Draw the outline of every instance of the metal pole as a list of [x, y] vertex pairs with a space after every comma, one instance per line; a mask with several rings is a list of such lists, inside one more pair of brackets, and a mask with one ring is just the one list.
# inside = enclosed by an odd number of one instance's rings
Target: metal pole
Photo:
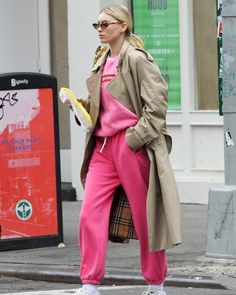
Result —
[[222, 258], [236, 258], [236, 0], [223, 0], [222, 5], [223, 37], [223, 95], [222, 93], [223, 105], [224, 133], [224, 146], [225, 168], [225, 184], [223, 187], [210, 189], [209, 193], [208, 212], [208, 225], [207, 244], [206, 255], [208, 256]]

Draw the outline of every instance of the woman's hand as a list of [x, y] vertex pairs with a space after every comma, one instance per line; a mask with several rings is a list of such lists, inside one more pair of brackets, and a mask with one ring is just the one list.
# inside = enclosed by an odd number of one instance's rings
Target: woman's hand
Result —
[[85, 100], [81, 98], [77, 98], [78, 103], [79, 101], [85, 108], [86, 102]]
[[70, 99], [66, 99], [65, 102], [66, 105], [70, 107], [71, 105]]
[[66, 99], [64, 103], [67, 105], [70, 110], [72, 110], [72, 106], [70, 100], [71, 99]]
[[[65, 104], [70, 108], [68, 109], [73, 110], [72, 107], [70, 99], [66, 99], [65, 102]], [[81, 98], [77, 98], [77, 100], [80, 104], [81, 102], [83, 106], [85, 105], [85, 101]]]

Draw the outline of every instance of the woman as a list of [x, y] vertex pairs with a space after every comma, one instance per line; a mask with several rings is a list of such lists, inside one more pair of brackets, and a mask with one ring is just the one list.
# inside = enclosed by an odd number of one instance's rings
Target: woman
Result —
[[130, 205], [136, 231], [140, 244], [142, 274], [150, 287], [143, 294], [164, 295], [163, 286], [167, 272], [166, 249], [180, 243], [180, 208], [176, 186], [167, 152], [171, 150], [171, 139], [166, 130], [167, 90], [167, 86], [151, 56], [143, 50], [143, 44], [140, 38], [131, 34], [132, 28], [132, 22], [131, 17], [126, 7], [119, 5], [114, 5], [102, 9], [99, 15], [97, 23], [93, 24], [99, 35], [101, 42], [110, 46], [99, 54], [93, 67], [91, 77], [87, 80], [87, 84], [90, 96], [89, 101], [83, 101], [91, 116], [94, 126], [93, 130], [87, 134], [85, 154], [81, 172], [81, 179], [85, 189], [84, 200], [80, 214], [79, 231], [79, 237], [81, 257], [80, 277], [84, 286], [77, 291], [75, 295], [95, 295], [99, 293], [97, 288], [104, 276], [105, 260], [107, 246], [110, 210], [117, 186], [122, 185]]

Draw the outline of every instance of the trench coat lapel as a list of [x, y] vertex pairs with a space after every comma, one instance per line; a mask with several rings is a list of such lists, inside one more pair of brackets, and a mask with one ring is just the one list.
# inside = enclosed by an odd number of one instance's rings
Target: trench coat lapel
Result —
[[88, 90], [90, 94], [92, 102], [99, 108], [100, 104], [100, 96], [101, 78], [101, 72], [99, 72], [99, 73], [92, 76], [86, 80]]
[[[92, 76], [87, 79], [87, 87], [90, 94], [92, 100], [99, 109], [100, 103], [100, 95], [101, 79], [102, 69], [105, 62], [108, 54], [109, 54], [109, 49], [107, 49], [101, 57], [97, 61], [94, 65], [92, 69]], [[129, 43], [125, 40], [122, 46], [120, 55], [120, 59], [118, 65], [118, 69], [119, 71], [124, 56], [129, 46]], [[112, 80], [114, 80], [118, 79], [120, 75], [119, 74]]]
[[102, 54], [101, 58], [98, 59], [93, 66], [92, 71], [92, 76], [91, 76], [86, 80], [88, 91], [90, 95], [92, 103], [96, 106], [97, 110], [97, 114], [92, 114], [93, 118], [93, 123], [95, 123], [97, 119], [99, 111], [100, 103], [100, 95], [101, 79], [103, 66], [106, 60], [109, 51], [108, 47], [107, 50]]

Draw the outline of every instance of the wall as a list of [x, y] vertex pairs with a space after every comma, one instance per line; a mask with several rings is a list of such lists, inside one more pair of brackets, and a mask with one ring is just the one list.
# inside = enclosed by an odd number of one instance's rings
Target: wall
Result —
[[[87, 98], [86, 78], [89, 76], [95, 51], [98, 45], [98, 40], [96, 31], [92, 28], [92, 23], [96, 22], [100, 6], [99, 1], [95, 0], [93, 1], [93, 5], [88, 1], [69, 0], [68, 3], [68, 22], [69, 66], [69, 82], [71, 87], [78, 97]], [[84, 144], [85, 134], [83, 130], [76, 125], [73, 114], [71, 112], [71, 144], [72, 184], [76, 189], [78, 198], [82, 198], [83, 192], [80, 182], [79, 173], [84, 151]]]
[[[63, 0], [59, 1], [55, 0], [50, 0], [49, 4], [50, 12], [50, 28], [51, 62], [52, 75], [57, 76], [58, 90], [62, 87], [69, 87], [69, 76], [68, 53], [68, 21], [67, 0]], [[70, 114], [67, 107], [59, 100], [58, 102], [59, 118], [60, 122], [59, 127], [60, 143], [61, 165], [61, 177], [63, 182], [72, 182], [71, 163], [71, 145], [70, 122]]]
[[0, 20], [0, 34], [1, 38], [0, 55], [0, 72], [2, 73], [20, 71], [28, 71], [50, 73], [49, 30], [48, 5], [48, 1], [46, 0], [39, 1], [35, 0], [22, 0], [19, 5], [19, 0], [9, 0], [7, 1], [1, 1]]

